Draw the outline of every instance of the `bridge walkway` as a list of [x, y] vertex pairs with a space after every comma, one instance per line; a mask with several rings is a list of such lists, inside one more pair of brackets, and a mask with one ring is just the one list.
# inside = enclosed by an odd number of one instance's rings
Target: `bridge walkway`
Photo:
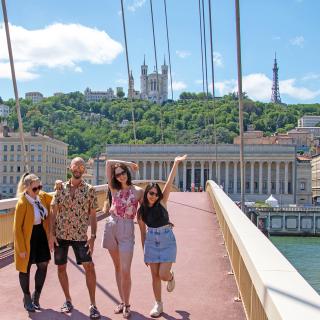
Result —
[[[230, 269], [229, 259], [225, 256], [226, 252], [217, 219], [207, 193], [177, 193], [170, 194], [169, 205], [169, 212], [172, 220], [177, 241], [178, 251], [177, 262], [174, 266], [176, 281], [176, 289], [171, 293], [167, 293], [163, 284], [164, 315], [159, 319], [176, 320], [185, 320], [190, 319], [241, 320], [246, 318], [243, 309], [242, 302], [234, 302], [234, 298], [237, 294], [237, 289], [234, 277], [227, 274]], [[50, 263], [47, 278], [41, 299], [42, 311], [28, 314], [22, 306], [22, 295], [18, 282], [18, 275], [13, 264], [7, 263], [0, 265], [0, 319], [4, 320], [9, 319], [44, 319], [48, 320], [69, 319], [77, 320], [88, 319], [89, 298], [82, 269], [77, 266], [71, 249], [69, 255], [68, 270], [71, 292], [75, 308], [70, 316], [59, 313], [59, 309], [64, 299], [57, 277], [56, 269], [53, 263]], [[113, 309], [118, 300], [118, 296], [111, 259], [105, 250], [100, 247], [105, 219], [98, 222], [98, 235], [94, 254], [97, 276], [97, 290], [96, 295], [97, 305], [102, 315], [102, 319], [122, 319], [122, 315], [113, 315]], [[144, 265], [138, 225], [136, 225], [136, 243], [132, 267], [132, 292], [131, 297], [132, 315], [131, 319], [151, 319], [148, 315], [154, 301], [151, 284], [151, 277], [149, 269]]]

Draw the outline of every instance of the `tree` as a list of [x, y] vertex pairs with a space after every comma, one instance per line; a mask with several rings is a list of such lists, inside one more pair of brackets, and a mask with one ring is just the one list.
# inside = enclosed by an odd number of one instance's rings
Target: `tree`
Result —
[[121, 99], [125, 96], [125, 95], [124, 91], [120, 90], [118, 91], [117, 92], [117, 97]]

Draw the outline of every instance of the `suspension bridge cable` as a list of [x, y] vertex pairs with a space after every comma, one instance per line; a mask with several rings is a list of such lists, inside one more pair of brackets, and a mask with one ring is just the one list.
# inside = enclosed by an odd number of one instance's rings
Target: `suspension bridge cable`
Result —
[[[128, 82], [128, 88], [129, 88], [128, 92], [129, 94], [130, 86], [130, 69], [128, 51], [127, 44], [126, 29], [124, 11], [123, 0], [121, 0], [121, 4], [122, 20], [124, 36], [125, 43], [126, 57], [127, 68]], [[135, 120], [133, 102], [133, 98], [131, 93], [131, 97], [127, 97], [129, 98], [131, 103], [132, 120], [133, 128], [134, 142], [136, 145], [136, 133]]]
[[202, 23], [201, 6], [201, 0], [198, 0], [199, 10], [199, 14], [200, 30], [200, 34], [201, 50], [201, 56], [202, 72], [202, 81], [203, 93], [205, 92], [204, 85], [204, 70], [203, 53], [203, 42], [202, 38], [203, 34], [202, 29]]
[[23, 159], [25, 171], [29, 171], [29, 163], [26, 149], [25, 145], [24, 134], [23, 124], [21, 114], [19, 98], [15, 71], [14, 62], [11, 43], [9, 27], [8, 19], [5, 0], [2, 0], [2, 7], [5, 27], [7, 43], [10, 63], [11, 72], [12, 80], [14, 91], [16, 107], [17, 117], [18, 117], [19, 133], [22, 149], [23, 155]]
[[165, 17], [166, 25], [167, 44], [168, 53], [169, 65], [170, 80], [171, 92], [171, 98], [173, 102], [173, 93], [172, 76], [171, 62], [170, 45], [169, 36], [168, 27], [167, 10], [166, 0], [164, 0]]
[[[216, 125], [216, 114], [215, 95], [215, 85], [214, 66], [214, 60], [213, 43], [212, 38], [213, 40], [212, 23], [211, 3], [211, 0], [208, 0], [209, 10], [209, 18], [210, 38], [210, 42], [211, 60], [211, 64], [212, 84], [212, 91], [213, 107], [214, 127], [214, 135], [215, 153], [215, 157], [216, 167], [215, 165], [216, 177], [217, 177], [218, 170], [217, 169], [217, 144]], [[228, 190], [228, 185], [227, 187], [227, 192]]]
[[244, 130], [243, 125], [243, 109], [242, 78], [242, 74], [241, 51], [241, 41], [240, 18], [240, 11], [239, 0], [235, 0], [236, 22], [236, 32], [237, 54], [237, 63], [238, 85], [238, 90], [239, 112], [239, 118], [240, 140], [240, 165], [241, 197], [241, 210], [244, 210], [245, 203], [244, 186], [245, 188], [244, 181], [244, 147], [243, 134]]
[[156, 44], [154, 26], [154, 20], [153, 11], [152, 0], [150, 0], [151, 19], [152, 21], [153, 40], [154, 50], [155, 61], [156, 73], [156, 78], [157, 84], [156, 82], [157, 98], [157, 103], [159, 104], [160, 108], [160, 121], [161, 137], [161, 141], [162, 145], [164, 143], [163, 128], [162, 109], [160, 104], [159, 85], [158, 65], [157, 62], [157, 55]]
[[[170, 80], [171, 94], [171, 98], [173, 104], [173, 91], [172, 76], [171, 59], [170, 44], [168, 27], [167, 10], [166, 0], [164, 0], [165, 19], [166, 23], [166, 27], [167, 43], [167, 47], [169, 62], [169, 68]], [[173, 132], [174, 134], [174, 138], [175, 144], [177, 141], [177, 131], [175, 125], [175, 120], [177, 117], [177, 112], [175, 107], [174, 110], [174, 115], [173, 124], [174, 128]]]

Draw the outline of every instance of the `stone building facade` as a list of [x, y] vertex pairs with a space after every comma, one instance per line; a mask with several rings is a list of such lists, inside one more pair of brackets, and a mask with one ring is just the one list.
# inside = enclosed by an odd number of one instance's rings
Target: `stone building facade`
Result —
[[[33, 172], [41, 178], [44, 191], [52, 191], [56, 179], [66, 180], [67, 174], [67, 151], [68, 145], [61, 141], [33, 132], [29, 133], [25, 133], [24, 140], [29, 162], [29, 171]], [[24, 153], [22, 150], [19, 133], [11, 132], [10, 133], [6, 126], [0, 134], [0, 198], [9, 198], [15, 196], [17, 184], [21, 176], [25, 172], [24, 163]]]
[[[178, 155], [188, 154], [188, 159], [179, 165], [175, 183], [182, 191], [190, 190], [193, 183], [197, 187], [204, 187], [207, 180], [212, 179], [222, 186], [226, 193], [235, 201], [240, 200], [240, 174], [239, 145], [231, 144], [217, 145], [217, 158], [215, 154], [215, 145], [107, 145], [106, 149], [107, 157], [114, 159], [136, 161], [139, 165], [139, 171], [134, 178], [138, 179], [165, 180], [172, 166], [174, 157]], [[288, 145], [245, 145], [245, 193], [246, 201], [264, 201], [271, 193], [277, 198], [280, 204], [311, 204], [311, 165], [310, 160], [297, 160], [296, 155], [296, 147]]]

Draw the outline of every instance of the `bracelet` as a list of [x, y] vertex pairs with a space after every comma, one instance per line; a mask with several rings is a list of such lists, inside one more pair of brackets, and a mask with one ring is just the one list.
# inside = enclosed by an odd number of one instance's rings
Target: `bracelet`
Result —
[[91, 234], [91, 238], [94, 239], [96, 239], [96, 234]]

